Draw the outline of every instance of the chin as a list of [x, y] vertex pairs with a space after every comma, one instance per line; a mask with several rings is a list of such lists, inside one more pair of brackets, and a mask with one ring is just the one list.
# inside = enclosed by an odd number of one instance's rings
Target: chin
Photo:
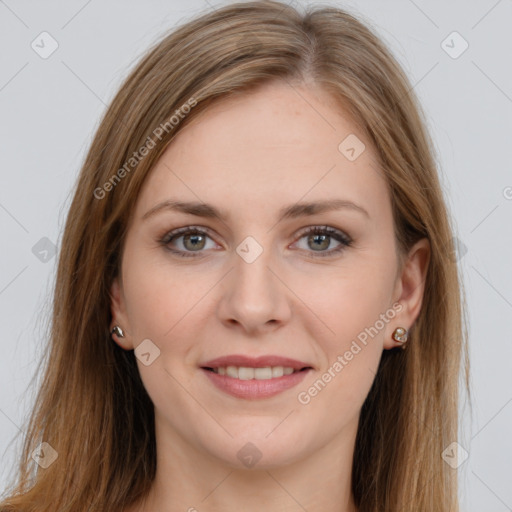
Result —
[[273, 433], [268, 437], [266, 437], [271, 430], [267, 430], [261, 436], [250, 438], [244, 435], [243, 439], [231, 439], [220, 446], [221, 452], [218, 451], [219, 445], [216, 445], [217, 450], [210, 452], [213, 456], [224, 461], [230, 467], [237, 470], [242, 470], [244, 469], [252, 471], [273, 469], [281, 467], [297, 462], [306, 455], [304, 447], [297, 444], [285, 431], [283, 438]]

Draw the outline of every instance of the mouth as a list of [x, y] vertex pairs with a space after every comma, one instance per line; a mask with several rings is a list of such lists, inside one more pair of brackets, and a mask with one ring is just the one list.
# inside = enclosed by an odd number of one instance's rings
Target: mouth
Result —
[[242, 354], [232, 354], [203, 362], [200, 366], [201, 371], [216, 388], [226, 394], [243, 399], [259, 399], [268, 398], [283, 392], [297, 385], [311, 372], [315, 369], [310, 363], [279, 355], [261, 355], [257, 357], [252, 357]]
[[298, 368], [294, 368], [287, 366], [276, 366], [256, 367], [227, 365], [229, 366], [204, 366], [200, 368], [209, 383], [224, 394], [240, 399], [249, 400], [267, 399], [279, 394], [296, 386], [305, 379], [308, 374], [314, 370], [310, 365]]

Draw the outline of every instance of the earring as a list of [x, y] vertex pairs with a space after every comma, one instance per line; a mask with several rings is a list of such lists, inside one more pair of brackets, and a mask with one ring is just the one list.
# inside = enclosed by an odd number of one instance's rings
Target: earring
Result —
[[120, 338], [124, 338], [124, 334], [122, 330], [119, 326], [115, 325], [113, 329], [112, 328], [111, 334], [115, 334]]
[[392, 338], [396, 341], [401, 344], [401, 348], [405, 350], [407, 341], [408, 339], [408, 330], [402, 327], [397, 327], [393, 333]]

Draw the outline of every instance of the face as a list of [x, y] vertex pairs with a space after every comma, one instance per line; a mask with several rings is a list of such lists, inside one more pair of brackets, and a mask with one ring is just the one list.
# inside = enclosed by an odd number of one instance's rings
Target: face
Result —
[[[135, 348], [140, 376], [154, 404], [158, 437], [192, 448], [198, 454], [239, 468], [247, 464], [245, 456], [257, 456], [261, 468], [301, 461], [326, 446], [342, 445], [355, 436], [360, 410], [372, 384], [383, 350], [400, 346], [390, 337], [396, 326], [411, 327], [421, 306], [421, 259], [411, 256], [404, 271], [398, 268], [390, 195], [370, 144], [325, 92], [310, 86], [294, 87], [276, 82], [245, 95], [216, 103], [179, 133], [149, 175], [140, 194], [125, 241], [121, 275], [112, 286], [113, 325], [121, 325], [126, 337], [115, 341], [127, 350]], [[336, 208], [304, 207], [305, 202], [324, 205], [330, 200]], [[197, 203], [200, 207], [171, 208], [171, 203]]]

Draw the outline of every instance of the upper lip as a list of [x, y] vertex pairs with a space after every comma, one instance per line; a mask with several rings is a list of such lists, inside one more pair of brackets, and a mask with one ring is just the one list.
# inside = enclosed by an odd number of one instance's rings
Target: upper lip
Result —
[[200, 366], [204, 368], [214, 368], [231, 366], [242, 367], [251, 367], [256, 368], [282, 366], [285, 367], [290, 367], [296, 370], [299, 370], [305, 368], [312, 368], [312, 366], [308, 363], [286, 357], [282, 357], [277, 355], [265, 355], [258, 357], [251, 357], [243, 355], [234, 354], [234, 355], [223, 356], [208, 361]]

